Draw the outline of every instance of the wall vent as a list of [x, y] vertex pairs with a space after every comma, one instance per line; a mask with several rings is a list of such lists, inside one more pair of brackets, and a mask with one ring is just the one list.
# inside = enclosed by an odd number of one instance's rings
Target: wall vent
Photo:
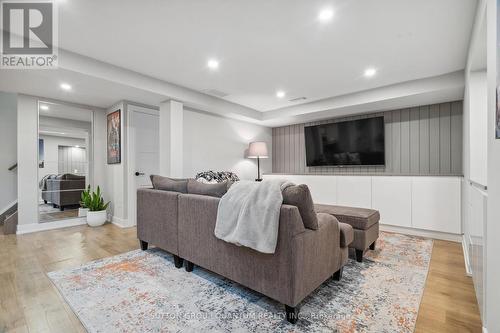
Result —
[[229, 95], [229, 94], [216, 89], [207, 89], [202, 91], [204, 92], [204, 93], [221, 98], [223, 98]]
[[297, 97], [299, 98], [290, 99], [289, 102], [295, 102], [302, 101], [308, 99], [305, 97]]

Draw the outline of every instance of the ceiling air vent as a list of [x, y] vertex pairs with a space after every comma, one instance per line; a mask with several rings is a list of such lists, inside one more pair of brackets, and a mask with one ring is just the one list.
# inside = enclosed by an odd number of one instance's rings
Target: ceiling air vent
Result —
[[226, 93], [216, 89], [207, 89], [202, 91], [204, 92], [204, 93], [221, 98], [223, 98], [229, 95], [229, 94]]
[[289, 102], [297, 102], [302, 101], [308, 99], [305, 97], [297, 97], [299, 98], [290, 99]]

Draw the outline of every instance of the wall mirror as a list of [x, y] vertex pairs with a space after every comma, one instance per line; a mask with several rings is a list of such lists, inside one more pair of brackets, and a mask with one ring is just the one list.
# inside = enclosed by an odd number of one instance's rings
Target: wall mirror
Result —
[[39, 223], [46, 223], [83, 217], [84, 212], [79, 210], [81, 194], [92, 181], [93, 172], [92, 168], [93, 144], [93, 111], [89, 109], [47, 101], [39, 100], [38, 105], [38, 113], [39, 117], [38, 128], [38, 184], [39, 194], [38, 199]]

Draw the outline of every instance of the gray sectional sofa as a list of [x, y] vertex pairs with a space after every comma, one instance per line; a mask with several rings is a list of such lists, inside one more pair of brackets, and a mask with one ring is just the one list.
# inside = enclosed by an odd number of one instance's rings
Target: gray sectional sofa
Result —
[[180, 268], [185, 260], [186, 271], [192, 271], [194, 265], [198, 265], [285, 304], [287, 320], [294, 324], [298, 318], [298, 305], [308, 295], [329, 278], [340, 279], [342, 275], [342, 269], [348, 258], [348, 246], [353, 240], [353, 230], [351, 226], [341, 223], [332, 215], [320, 213], [316, 215], [318, 220], [318, 230], [312, 230], [305, 227], [299, 210], [296, 206], [281, 205], [277, 248], [274, 254], [265, 254], [219, 240], [214, 234], [218, 205], [220, 198], [212, 193], [218, 193], [212, 189], [206, 192], [212, 195], [201, 195], [198, 185], [191, 187], [196, 194], [186, 193], [190, 187], [176, 186], [172, 187], [181, 192], [155, 189], [139, 189], [137, 193], [137, 233], [143, 250], [147, 249], [149, 243], [173, 254], [176, 267]]
[[45, 203], [51, 203], [54, 207], [59, 207], [62, 212], [66, 206], [72, 206], [79, 205], [82, 193], [86, 187], [86, 183], [85, 176], [81, 176], [72, 174], [62, 174], [60, 175], [55, 175], [48, 177], [44, 181], [41, 187], [42, 193], [42, 198]]

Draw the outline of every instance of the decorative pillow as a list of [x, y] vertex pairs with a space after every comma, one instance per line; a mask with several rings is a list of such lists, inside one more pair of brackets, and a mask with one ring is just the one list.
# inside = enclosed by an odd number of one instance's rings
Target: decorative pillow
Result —
[[151, 175], [150, 178], [154, 189], [168, 191], [187, 193], [187, 187], [188, 179], [178, 179], [160, 176], [158, 175]]
[[211, 171], [206, 171], [196, 174], [195, 179], [200, 182], [205, 183], [211, 184], [216, 183], [220, 183], [226, 181], [230, 181], [232, 182], [239, 181], [239, 177], [234, 173], [229, 171], [223, 171], [217, 172], [213, 171], [209, 170]]
[[205, 184], [197, 181], [193, 179], [189, 179], [187, 183], [187, 193], [194, 194], [204, 195], [216, 197], [222, 197], [227, 191], [228, 187], [227, 182], [218, 183], [214, 184]]
[[286, 187], [282, 192], [283, 196], [283, 204], [292, 205], [298, 207], [299, 211], [305, 227], [309, 229], [316, 230], [318, 229], [318, 220], [314, 209], [314, 205], [309, 189], [307, 185], [302, 184], [300, 185], [295, 185]]

